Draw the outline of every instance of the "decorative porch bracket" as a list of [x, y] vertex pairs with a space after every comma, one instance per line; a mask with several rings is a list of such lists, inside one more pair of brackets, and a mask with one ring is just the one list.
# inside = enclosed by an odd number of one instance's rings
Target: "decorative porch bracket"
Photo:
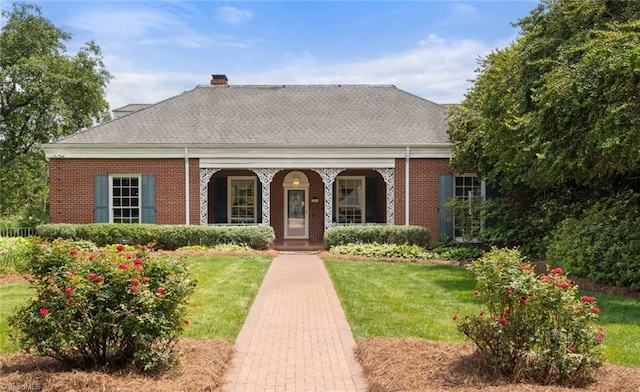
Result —
[[383, 178], [386, 184], [386, 219], [388, 225], [394, 225], [394, 207], [395, 203], [394, 196], [394, 168], [383, 168], [381, 169], [375, 169]]
[[274, 176], [278, 173], [279, 169], [268, 169], [251, 169], [258, 177], [262, 185], [262, 225], [270, 225], [270, 186]]
[[311, 169], [320, 175], [323, 181], [324, 185], [324, 231], [328, 230], [332, 226], [333, 208], [333, 186], [335, 179], [339, 173], [346, 169], [340, 169], [331, 168], [327, 169]]
[[210, 179], [219, 169], [200, 168], [200, 225], [208, 225], [208, 186]]

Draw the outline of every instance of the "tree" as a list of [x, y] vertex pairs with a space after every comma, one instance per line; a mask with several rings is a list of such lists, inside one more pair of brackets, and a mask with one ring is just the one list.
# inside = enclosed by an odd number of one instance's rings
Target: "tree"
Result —
[[[108, 118], [108, 104], [105, 98], [105, 90], [111, 76], [105, 68], [99, 47], [93, 42], [88, 42], [74, 56], [67, 53], [65, 43], [71, 39], [70, 35], [53, 25], [51, 21], [42, 16], [40, 8], [34, 5], [15, 3], [11, 12], [4, 11], [0, 12], [6, 22], [0, 34], [0, 170], [17, 170], [17, 162], [22, 155], [38, 152], [40, 145], [70, 134]], [[14, 176], [7, 173], [0, 173], [0, 191], [13, 184], [5, 182]], [[1, 197], [0, 212], [4, 210], [4, 201]], [[46, 171], [41, 176], [42, 180], [46, 180]]]
[[640, 173], [640, 98], [640, 2], [633, 0], [545, 0], [528, 16], [518, 21], [521, 33], [518, 39], [506, 48], [495, 51], [480, 61], [477, 78], [461, 105], [451, 111], [449, 134], [454, 143], [454, 165], [460, 168], [472, 166], [482, 175], [506, 188], [529, 188], [541, 190], [565, 186], [624, 188], [635, 181]]

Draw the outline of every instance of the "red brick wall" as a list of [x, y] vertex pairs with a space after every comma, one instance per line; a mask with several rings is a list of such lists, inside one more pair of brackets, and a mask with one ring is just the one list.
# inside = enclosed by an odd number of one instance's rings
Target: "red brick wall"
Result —
[[[436, 241], [438, 237], [438, 197], [439, 175], [451, 173], [449, 166], [449, 159], [433, 159], [410, 159], [409, 177], [410, 183], [409, 208], [409, 224], [426, 227], [429, 231], [431, 241]], [[405, 159], [396, 159], [394, 182], [395, 214], [395, 225], [405, 225]]]
[[[92, 223], [94, 219], [94, 175], [125, 174], [156, 174], [156, 224], [186, 224], [184, 197], [185, 193], [185, 166], [184, 159], [84, 159], [54, 158], [49, 161], [50, 179], [50, 217], [52, 223]], [[190, 224], [199, 224], [199, 167], [197, 159], [189, 159], [189, 172], [190, 178], [189, 185], [191, 198], [189, 206], [190, 210]]]

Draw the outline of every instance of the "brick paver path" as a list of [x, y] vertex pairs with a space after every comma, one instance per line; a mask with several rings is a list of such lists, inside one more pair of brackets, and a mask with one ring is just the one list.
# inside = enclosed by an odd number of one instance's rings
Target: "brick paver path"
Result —
[[229, 373], [226, 387], [229, 392], [242, 391], [366, 391], [366, 385], [361, 375], [361, 369], [353, 354], [355, 343], [344, 313], [327, 272], [320, 258], [314, 255], [280, 255], [274, 259], [267, 273], [253, 305], [236, 342], [236, 354]]

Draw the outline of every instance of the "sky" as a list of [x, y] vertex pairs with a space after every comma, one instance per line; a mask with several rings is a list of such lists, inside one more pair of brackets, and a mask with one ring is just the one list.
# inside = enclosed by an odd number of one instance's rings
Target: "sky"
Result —
[[[439, 103], [459, 103], [472, 84], [479, 58], [507, 45], [518, 37], [518, 29], [511, 24], [528, 15], [538, 4], [538, 0], [396, 1], [157, 1], [33, 1], [55, 25], [73, 36], [66, 45], [69, 53], [75, 54], [84, 43], [93, 40], [101, 47], [107, 70], [115, 77], [108, 86], [107, 99], [112, 110], [130, 103], [154, 103], [210, 82], [211, 74], [226, 74], [231, 85], [335, 84], [389, 84], [426, 99]], [[9, 10], [12, 2], [0, 0], [0, 9]]]

